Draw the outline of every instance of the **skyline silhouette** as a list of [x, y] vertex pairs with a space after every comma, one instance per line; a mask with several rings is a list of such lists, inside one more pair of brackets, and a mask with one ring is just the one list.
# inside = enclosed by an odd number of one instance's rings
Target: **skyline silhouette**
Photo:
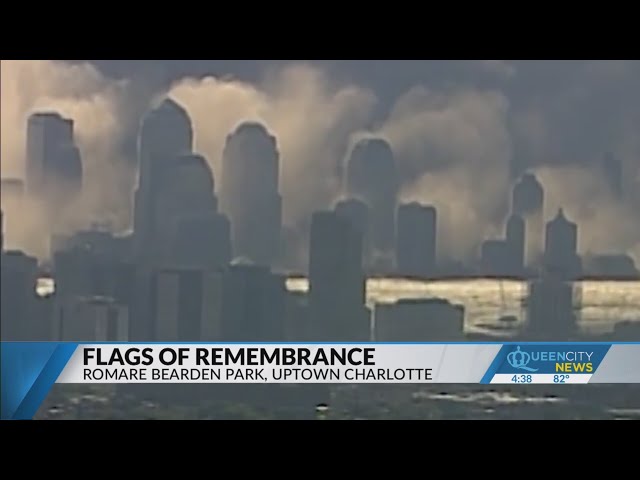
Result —
[[[414, 86], [392, 98], [387, 90], [368, 90], [366, 85], [346, 81], [322, 62], [276, 64], [270, 87], [257, 76], [251, 83], [212, 77], [178, 78], [169, 88], [134, 86], [148, 93], [131, 98], [132, 83], [120, 84], [87, 63], [71, 67], [63, 62], [3, 62], [3, 98], [20, 98], [20, 105], [3, 102], [2, 180], [23, 178], [25, 121], [30, 112], [57, 109], [75, 122], [76, 140], [83, 158], [84, 199], [76, 208], [81, 225], [70, 223], [68, 231], [95, 223], [113, 223], [122, 231], [132, 226], [132, 192], [137, 174], [135, 146], [139, 122], [153, 104], [170, 95], [186, 109], [193, 127], [192, 150], [208, 159], [218, 186], [222, 186], [222, 158], [227, 135], [244, 122], [260, 121], [275, 137], [280, 151], [280, 194], [282, 198], [282, 224], [305, 244], [310, 215], [318, 208], [331, 208], [344, 194], [345, 160], [361, 136], [385, 138], [393, 149], [399, 181], [398, 201], [434, 205], [440, 214], [438, 257], [447, 261], [476, 258], [481, 242], [502, 232], [513, 185], [526, 170], [535, 173], [545, 188], [544, 221], [549, 220], [561, 206], [581, 227], [580, 254], [628, 253], [638, 262], [640, 223], [635, 213], [639, 200], [637, 131], [626, 126], [606, 140], [585, 127], [584, 143], [601, 142], [586, 154], [563, 154], [564, 149], [545, 145], [563, 137], [562, 131], [577, 128], [584, 121], [566, 122], [551, 135], [538, 135], [538, 146], [550, 151], [532, 155], [515, 132], [523, 119], [521, 90], [512, 84], [526, 81], [518, 76], [518, 69], [552, 69], [551, 64], [507, 62], [515, 73], [490, 88], [473, 74], [497, 65], [470, 61], [456, 74], [451, 73], [454, 63], [444, 62], [439, 74], [431, 77], [407, 76]], [[42, 257], [48, 250], [38, 234], [42, 212], [22, 205], [21, 222], [9, 230], [7, 243]], [[617, 63], [605, 62], [573, 64], [575, 69], [595, 70], [594, 79], [609, 67], [620, 77], [605, 78], [625, 90], [630, 78], [637, 78], [638, 62]], [[613, 95], [605, 124], [629, 123], [636, 111]], [[20, 87], [11, 78], [21, 72], [21, 77], [38, 74], [45, 79], [34, 93], [28, 85]], [[73, 73], [79, 79], [74, 89], [55, 84]], [[448, 71], [458, 83], [447, 90], [439, 86]], [[605, 165], [622, 166], [622, 179], [614, 179]], [[372, 104], [387, 103], [386, 113], [371, 113]], [[543, 120], [552, 125], [561, 114], [547, 111]], [[566, 87], [568, 73], [556, 75], [559, 89]], [[430, 62], [415, 62], [430, 71], [440, 71]], [[588, 108], [586, 98], [575, 109]], [[6, 222], [11, 223], [11, 212], [5, 212]], [[295, 263], [305, 265], [304, 257]]]

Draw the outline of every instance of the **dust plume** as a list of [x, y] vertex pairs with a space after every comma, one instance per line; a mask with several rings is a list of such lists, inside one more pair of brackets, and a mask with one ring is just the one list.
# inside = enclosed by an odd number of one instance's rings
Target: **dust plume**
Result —
[[541, 167], [535, 171], [545, 190], [545, 220], [549, 221], [555, 216], [559, 208], [563, 208], [568, 218], [578, 225], [578, 246], [580, 254], [597, 254], [628, 253], [634, 256], [636, 264], [640, 263], [640, 219], [637, 214], [639, 205], [635, 205], [632, 198], [626, 201], [619, 201], [611, 192], [602, 176], [593, 166], [561, 166], [557, 167]]
[[[28, 115], [37, 111], [54, 111], [74, 121], [75, 140], [81, 154], [83, 166], [83, 190], [81, 198], [56, 220], [56, 232], [66, 232], [86, 226], [93, 221], [109, 221], [120, 227], [127, 223], [128, 193], [120, 188], [124, 179], [132, 174], [119, 149], [130, 123], [126, 119], [130, 107], [127, 98], [128, 82], [106, 79], [90, 64], [71, 65], [56, 61], [3, 60], [1, 64], [1, 172], [3, 178], [24, 178], [26, 147], [26, 127]], [[29, 253], [43, 258], [47, 256], [49, 235], [42, 218], [43, 212], [32, 200], [24, 198], [18, 211], [11, 207], [17, 202], [8, 199], [5, 206], [7, 248], [23, 248]]]
[[354, 85], [334, 86], [322, 71], [305, 65], [297, 65], [270, 72], [259, 86], [225, 78], [184, 79], [171, 88], [169, 95], [186, 108], [194, 122], [196, 150], [206, 156], [212, 165], [216, 180], [221, 179], [221, 157], [226, 137], [242, 121], [257, 121], [263, 123], [272, 134], [276, 136], [280, 153], [280, 191], [284, 198], [283, 219], [286, 224], [293, 225], [304, 222], [313, 210], [330, 207], [341, 189], [337, 169], [348, 143], [351, 133], [366, 126], [376, 100], [374, 94], [368, 90]]
[[439, 214], [438, 230], [439, 254], [445, 257], [468, 258], [475, 253], [474, 248], [484, 239], [499, 232], [506, 213], [509, 191], [509, 169], [512, 148], [507, 126], [508, 101], [500, 92], [467, 89], [449, 92], [436, 92], [417, 86], [399, 98], [389, 117], [380, 131], [390, 141], [395, 152], [402, 184], [401, 201], [418, 201], [436, 206]]

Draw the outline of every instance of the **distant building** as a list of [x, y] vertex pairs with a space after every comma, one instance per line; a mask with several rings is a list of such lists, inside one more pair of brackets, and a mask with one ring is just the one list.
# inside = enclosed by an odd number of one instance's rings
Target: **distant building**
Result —
[[37, 315], [37, 306], [36, 287], [38, 272], [38, 264], [37, 259], [29, 256], [20, 251], [6, 251], [1, 254], [0, 266], [1, 270], [1, 279], [0, 283], [1, 295], [0, 309], [1, 327], [0, 337], [2, 341], [25, 341], [48, 340], [49, 324], [48, 319], [44, 319]]
[[83, 171], [82, 163], [79, 151], [74, 140], [74, 125], [73, 120], [65, 118], [55, 112], [39, 112], [31, 115], [28, 120], [27, 129], [27, 154], [26, 171], [27, 189], [30, 195], [42, 201], [48, 208], [57, 209], [63, 208], [81, 192]]
[[404, 299], [392, 304], [376, 304], [375, 309], [375, 341], [382, 342], [445, 342], [462, 341], [464, 333], [464, 307], [460, 305], [455, 305], [443, 299]]
[[349, 198], [336, 203], [334, 210], [337, 215], [350, 221], [355, 228], [362, 234], [363, 244], [363, 265], [370, 266], [372, 260], [371, 253], [370, 211], [366, 203], [358, 199], [353, 198]]
[[313, 333], [309, 305], [308, 293], [295, 291], [287, 291], [285, 299], [285, 326], [284, 328], [285, 340], [289, 342], [304, 342], [313, 341]]
[[527, 321], [525, 332], [527, 336], [543, 341], [557, 341], [566, 340], [576, 333], [578, 320], [576, 310], [574, 309], [575, 297], [578, 292], [572, 283], [553, 276], [545, 276], [530, 283], [526, 309]]
[[532, 265], [539, 261], [543, 251], [544, 223], [543, 213], [544, 207], [544, 189], [534, 174], [529, 173], [525, 173], [514, 187], [512, 195], [511, 213], [522, 217], [526, 224], [526, 234], [525, 243], [526, 247], [525, 256], [525, 265]]
[[[139, 341], [151, 341], [150, 334], [145, 326], [149, 320], [150, 312], [146, 309], [144, 317], [139, 309], [143, 302], [151, 301], [139, 283], [138, 268], [126, 256], [122, 256], [119, 247], [119, 239], [115, 239], [109, 235], [102, 236], [97, 232], [81, 232], [76, 236], [69, 237], [53, 255], [53, 276], [55, 283], [55, 291], [54, 310], [58, 312], [62, 310], [67, 311], [73, 305], [97, 298], [107, 299], [127, 310], [127, 338]], [[139, 329], [143, 329], [146, 333], [135, 336]]]
[[53, 259], [56, 253], [76, 249], [85, 250], [95, 255], [101, 255], [109, 257], [113, 259], [123, 259], [129, 257], [130, 253], [129, 242], [126, 237], [116, 236], [107, 230], [97, 227], [85, 230], [80, 230], [70, 235], [52, 235], [50, 242], [50, 254]]
[[138, 180], [134, 200], [134, 252], [138, 258], [149, 260], [158, 255], [156, 248], [153, 248], [157, 236], [158, 228], [164, 225], [159, 205], [159, 196], [166, 184], [166, 165], [178, 157], [192, 153], [193, 143], [193, 130], [190, 117], [184, 108], [171, 99], [165, 99], [162, 103], [145, 114], [141, 123], [138, 136]]
[[286, 290], [283, 277], [272, 273], [268, 267], [235, 262], [224, 270], [208, 271], [200, 269], [167, 269], [159, 271], [155, 276], [153, 297], [154, 338], [158, 341], [221, 341], [256, 342], [283, 341], [285, 337], [284, 326]]
[[493, 239], [484, 241], [481, 246], [481, 270], [483, 274], [494, 277], [507, 276], [510, 274], [510, 249], [508, 243], [504, 240], [497, 240]]
[[153, 332], [152, 336], [155, 341], [171, 342], [194, 341], [213, 341], [221, 339], [221, 324], [220, 307], [222, 288], [220, 275], [200, 269], [164, 269], [154, 274], [154, 282], [150, 296], [152, 303], [151, 320]]
[[380, 138], [369, 138], [359, 141], [350, 152], [346, 168], [346, 193], [349, 197], [362, 199], [369, 207], [370, 213], [372, 248], [381, 252], [393, 252], [394, 247], [395, 215], [398, 191], [398, 181], [395, 161], [393, 152], [388, 142]]
[[230, 218], [232, 229], [232, 239], [235, 255], [247, 257], [257, 264], [271, 266], [279, 258], [281, 251], [282, 202], [279, 190], [280, 154], [275, 137], [260, 123], [246, 122], [238, 126], [227, 138], [223, 153], [222, 166], [222, 182], [220, 192], [220, 209]]
[[515, 276], [521, 275], [524, 271], [524, 266], [526, 243], [526, 226], [525, 222], [521, 216], [514, 214], [508, 218], [506, 229], [506, 245], [508, 252], [508, 270]]
[[396, 234], [396, 264], [398, 273], [404, 276], [427, 277], [431, 276], [435, 273], [436, 265], [436, 211], [434, 207], [421, 205], [415, 202], [402, 205], [398, 208]]
[[577, 253], [578, 226], [567, 219], [562, 209], [560, 209], [554, 219], [547, 223], [545, 235], [544, 269], [547, 274], [566, 279], [577, 278], [581, 273], [581, 260]]
[[365, 300], [365, 278], [362, 266], [362, 236], [352, 223], [333, 212], [317, 212], [312, 215], [309, 264], [309, 304], [314, 332], [319, 341], [368, 341], [370, 332], [370, 321], [368, 311], [364, 308]]
[[285, 277], [272, 273], [269, 267], [238, 263], [232, 265], [222, 273], [221, 318], [221, 337], [223, 341], [254, 342], [272, 342], [285, 341], [285, 323], [286, 299], [287, 293], [285, 283]]
[[115, 302], [112, 298], [104, 297], [75, 297], [58, 303], [55, 309], [53, 326], [54, 330], [53, 337], [57, 341], [94, 342], [127, 342], [129, 329], [128, 323], [129, 315], [128, 308]]
[[231, 259], [232, 252], [230, 224], [227, 217], [218, 213], [218, 201], [214, 193], [215, 187], [213, 174], [207, 161], [203, 156], [195, 154], [185, 154], [168, 159], [158, 179], [160, 190], [156, 196], [157, 217], [156, 232], [153, 243], [158, 246], [158, 259], [160, 264], [175, 266], [190, 266], [204, 268], [214, 268], [226, 266]]
[[229, 264], [232, 258], [231, 231], [230, 222], [226, 216], [219, 214], [212, 214], [208, 216], [187, 217], [181, 220], [175, 234], [171, 258], [176, 265], [184, 267], [212, 269], [221, 268]]
[[586, 258], [585, 265], [585, 270], [587, 275], [606, 277], [625, 278], [634, 279], [640, 277], [640, 273], [636, 268], [634, 260], [631, 256], [624, 254], [602, 254], [600, 255], [593, 255]]

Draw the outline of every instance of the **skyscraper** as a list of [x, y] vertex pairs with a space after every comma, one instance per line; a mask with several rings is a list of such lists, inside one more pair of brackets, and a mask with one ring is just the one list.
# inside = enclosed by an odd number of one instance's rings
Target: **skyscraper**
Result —
[[153, 240], [158, 224], [162, 222], [159, 218], [157, 197], [162, 187], [164, 173], [166, 164], [178, 157], [192, 152], [193, 142], [193, 131], [191, 121], [185, 109], [171, 99], [165, 99], [161, 104], [151, 110], [143, 117], [140, 127], [138, 138], [138, 183], [134, 201], [134, 252], [138, 258], [149, 258], [158, 254], [153, 247]]
[[369, 312], [364, 308], [366, 281], [362, 267], [362, 236], [351, 222], [341, 217], [334, 212], [317, 212], [312, 215], [309, 266], [309, 304], [313, 327], [319, 341], [365, 341], [369, 339]]
[[401, 205], [398, 209], [396, 231], [396, 258], [397, 270], [399, 274], [408, 276], [427, 277], [435, 273], [436, 261], [436, 209], [431, 206], [425, 206], [414, 202]]
[[259, 123], [245, 122], [238, 126], [227, 138], [223, 153], [222, 180], [220, 191], [220, 210], [229, 216], [232, 228], [232, 241], [235, 255], [247, 257], [257, 264], [264, 265], [272, 265], [280, 253], [282, 213], [282, 201], [279, 191], [279, 168], [280, 156], [275, 137], [269, 133], [265, 127]]
[[574, 278], [580, 274], [581, 266], [580, 258], [577, 254], [577, 248], [578, 228], [576, 224], [568, 220], [564, 214], [563, 209], [559, 209], [555, 218], [547, 223], [545, 235], [545, 245], [544, 262], [545, 272], [550, 275], [560, 278], [569, 279]]
[[1, 290], [0, 315], [1, 320], [0, 324], [1, 328], [0, 340], [8, 341], [48, 340], [48, 338], [37, 338], [37, 332], [48, 330], [47, 326], [40, 328], [47, 320], [36, 314], [36, 285], [38, 268], [37, 259], [26, 255], [20, 251], [6, 251], [1, 253], [0, 267], [1, 271], [0, 286]]
[[225, 266], [231, 259], [231, 248], [230, 227], [228, 219], [217, 212], [218, 201], [214, 193], [215, 185], [211, 169], [203, 156], [195, 154], [184, 154], [168, 158], [157, 179], [158, 190], [155, 197], [156, 207], [156, 226], [153, 241], [159, 248], [160, 258], [164, 264], [186, 267], [213, 268]]
[[544, 226], [543, 210], [544, 204], [544, 191], [542, 186], [534, 174], [530, 173], [525, 173], [514, 187], [512, 197], [511, 213], [520, 216], [525, 222], [526, 240], [525, 263], [530, 266], [539, 260], [543, 250]]
[[271, 272], [269, 267], [238, 262], [231, 265], [222, 273], [221, 316], [221, 337], [223, 341], [258, 342], [270, 342], [284, 341], [285, 335], [286, 289], [284, 277]]
[[526, 226], [524, 221], [521, 216], [514, 214], [509, 217], [506, 226], [506, 242], [507, 246], [508, 262], [507, 262], [510, 272], [515, 275], [522, 275], [524, 268], [524, 261], [526, 242]]
[[574, 298], [576, 294], [573, 283], [554, 276], [546, 275], [529, 283], [526, 316], [527, 322], [525, 332], [527, 336], [535, 340], [550, 341], [559, 341], [568, 340], [575, 332], [578, 319], [577, 313], [574, 307]]
[[76, 197], [81, 192], [83, 170], [80, 154], [74, 140], [74, 125], [73, 120], [65, 118], [54, 112], [42, 112], [33, 114], [28, 118], [27, 129], [27, 159], [26, 168], [27, 190], [32, 197], [43, 201], [46, 206], [57, 209], [64, 207]]
[[370, 212], [366, 203], [358, 199], [353, 198], [349, 198], [336, 203], [334, 210], [337, 215], [351, 222], [354, 227], [361, 233], [363, 241], [363, 262], [366, 267], [370, 266], [371, 256], [371, 243], [370, 220]]
[[200, 269], [181, 269], [163, 269], [154, 276], [154, 282], [152, 300], [152, 318], [153, 338], [158, 341], [187, 341], [216, 340], [219, 333], [220, 282], [218, 274]]
[[398, 189], [398, 184], [396, 168], [393, 152], [388, 142], [379, 138], [367, 138], [358, 142], [350, 153], [346, 170], [346, 193], [351, 197], [359, 198], [369, 205], [371, 215], [372, 245], [374, 249], [380, 252], [391, 252], [394, 246], [395, 213]]

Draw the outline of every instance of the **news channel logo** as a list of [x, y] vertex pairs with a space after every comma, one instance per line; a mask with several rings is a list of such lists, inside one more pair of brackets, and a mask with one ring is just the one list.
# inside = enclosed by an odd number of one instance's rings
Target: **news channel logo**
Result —
[[548, 345], [519, 345], [507, 355], [504, 367], [510, 372], [545, 373], [579, 373], [592, 374], [608, 350], [609, 345], [594, 345], [582, 344], [566, 345], [550, 344]]
[[519, 345], [516, 350], [507, 355], [507, 360], [510, 366], [515, 369], [522, 370], [529, 372], [536, 372], [539, 370], [537, 368], [533, 368], [528, 366], [531, 361], [531, 354], [525, 351], [522, 351]]

